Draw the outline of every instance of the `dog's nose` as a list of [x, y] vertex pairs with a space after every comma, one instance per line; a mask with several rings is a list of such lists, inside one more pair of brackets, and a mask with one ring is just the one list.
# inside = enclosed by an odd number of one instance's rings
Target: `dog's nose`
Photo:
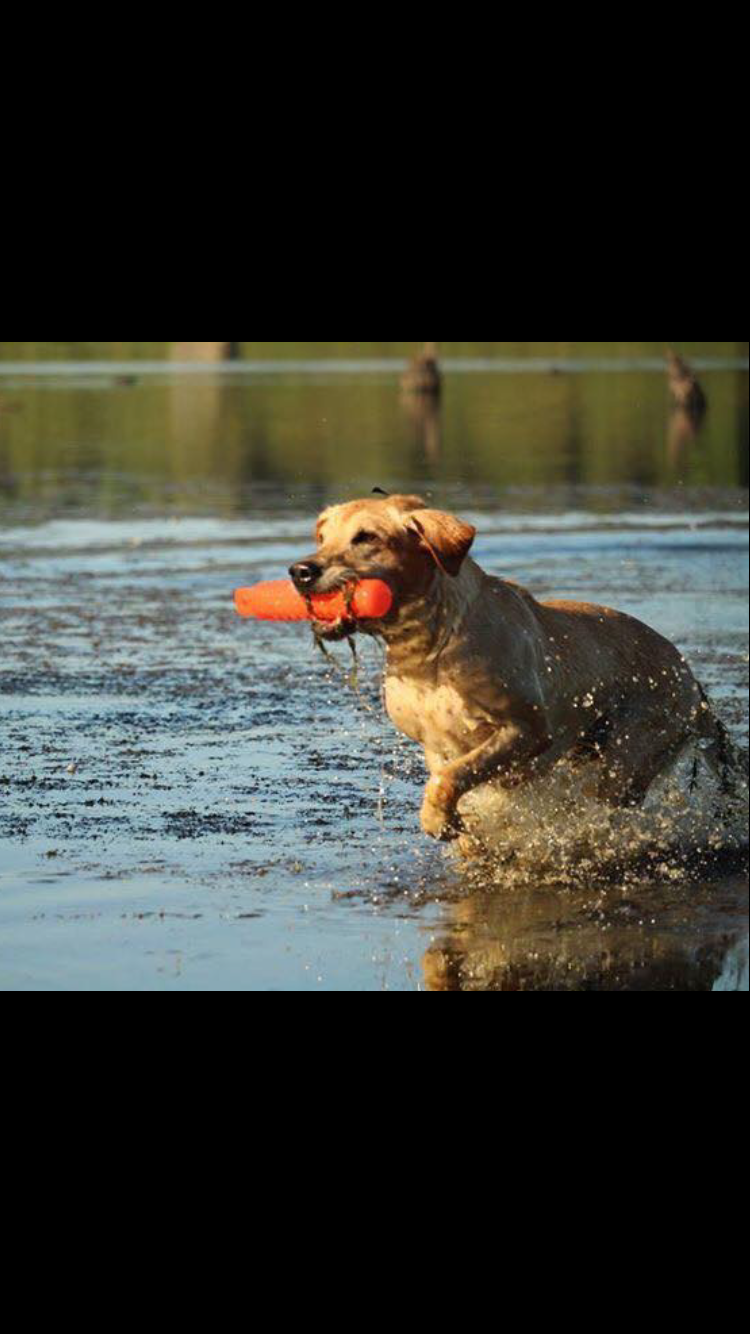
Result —
[[321, 576], [323, 572], [322, 567], [313, 561], [299, 562], [291, 567], [289, 573], [297, 588], [302, 592], [308, 592]]

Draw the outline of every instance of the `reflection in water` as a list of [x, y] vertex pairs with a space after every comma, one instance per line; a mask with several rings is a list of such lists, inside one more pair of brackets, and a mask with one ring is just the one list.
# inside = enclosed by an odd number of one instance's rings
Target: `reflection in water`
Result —
[[239, 356], [240, 348], [240, 342], [175, 342], [170, 344], [172, 361], [181, 362], [197, 361], [212, 362], [218, 362], [229, 359], [235, 359]]
[[697, 440], [701, 433], [704, 418], [702, 414], [697, 416], [683, 407], [673, 407], [669, 418], [667, 438], [667, 447], [669, 459], [676, 468], [684, 469], [689, 461], [689, 452], [691, 447]]
[[474, 811], [462, 804], [465, 827], [474, 829], [459, 841], [464, 863], [449, 931], [424, 958], [425, 976], [431, 990], [710, 990], [722, 971], [728, 952], [747, 932], [748, 782], [730, 799], [701, 768], [693, 785], [689, 754], [652, 787], [643, 807], [613, 811], [587, 796], [586, 773], [567, 772], [563, 763], [546, 779], [512, 793], [493, 791], [491, 784], [474, 794]]
[[472, 878], [476, 886], [452, 906], [450, 927], [426, 952], [422, 964], [428, 990], [670, 991], [738, 990], [747, 988], [747, 869], [716, 864], [714, 876], [685, 872], [682, 880], [674, 869], [663, 881], [639, 881], [634, 872], [629, 879], [584, 885], [552, 883], [507, 886], [475, 873]]
[[404, 413], [414, 424], [417, 441], [421, 449], [423, 459], [427, 459], [432, 464], [437, 463], [441, 456], [442, 434], [442, 408], [440, 396], [401, 393], [401, 402]]
[[689, 450], [698, 438], [703, 428], [708, 408], [708, 399], [698, 379], [685, 360], [670, 350], [667, 354], [668, 376], [672, 405], [668, 428], [667, 445], [669, 458], [674, 466], [683, 469], [687, 463]]
[[[421, 447], [421, 463], [427, 462], [434, 465], [440, 460], [442, 441], [442, 378], [438, 358], [439, 343], [426, 341], [423, 351], [413, 359], [401, 381], [401, 404], [405, 414], [416, 425], [418, 442]], [[419, 463], [414, 471], [419, 471]]]
[[225, 387], [220, 379], [212, 377], [202, 377], [195, 379], [180, 376], [168, 387], [169, 403], [169, 437], [173, 459], [199, 457], [208, 440], [213, 450], [221, 435], [220, 429], [223, 409], [226, 400]]
[[681, 484], [693, 487], [732, 487], [747, 479], [747, 372], [710, 372], [711, 410], [703, 424], [699, 449], [689, 449], [690, 421], [680, 427], [674, 448], [685, 455], [676, 465], [664, 448], [664, 385], [661, 375], [639, 370], [613, 375], [584, 371], [577, 375], [448, 374], [446, 391], [438, 400], [428, 394], [400, 395], [396, 373], [306, 377], [215, 374], [208, 372], [155, 378], [132, 372], [127, 391], [113, 380], [76, 375], [0, 380], [0, 475], [14, 480], [21, 503], [70, 503], [74, 491], [84, 499], [86, 512], [180, 510], [238, 512], [257, 503], [256, 483], [273, 483], [294, 493], [312, 485], [330, 500], [367, 492], [374, 483], [407, 490], [427, 484], [488, 490], [487, 499], [518, 507], [522, 490], [535, 489], [533, 504], [560, 504], [552, 489], [565, 488], [564, 502], [577, 506], [571, 487], [599, 487], [619, 490], [612, 504], [628, 503], [622, 491], [633, 487], [635, 502], [646, 487], [672, 486], [678, 466]]

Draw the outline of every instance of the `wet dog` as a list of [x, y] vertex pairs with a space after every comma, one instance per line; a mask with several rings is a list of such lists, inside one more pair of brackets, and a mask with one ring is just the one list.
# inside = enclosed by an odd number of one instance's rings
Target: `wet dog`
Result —
[[485, 574], [470, 556], [476, 529], [455, 516], [429, 508], [419, 496], [394, 496], [352, 502], [325, 510], [317, 524], [317, 551], [289, 569], [294, 583], [304, 596], [340, 589], [362, 578], [382, 578], [394, 592], [393, 610], [380, 622], [357, 622], [345, 615], [337, 624], [313, 622], [314, 632], [322, 639], [337, 639], [363, 631], [381, 636], [386, 646], [386, 707], [394, 725], [423, 746], [430, 776], [421, 812], [422, 829], [438, 839], [452, 839], [461, 831], [457, 805], [465, 794], [487, 781], [513, 788], [543, 776], [564, 756], [598, 764], [598, 799], [615, 806], [640, 805], [653, 782], [692, 740], [727, 788], [741, 764], [727, 732], [679, 651], [658, 633], [629, 615], [588, 603], [554, 601], [541, 603], [518, 584]]

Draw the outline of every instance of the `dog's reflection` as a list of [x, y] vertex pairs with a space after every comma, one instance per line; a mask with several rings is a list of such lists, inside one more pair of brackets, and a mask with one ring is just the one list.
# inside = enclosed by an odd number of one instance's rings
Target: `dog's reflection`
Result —
[[[423, 968], [427, 991], [711, 991], [727, 971], [734, 951], [745, 948], [747, 929], [747, 879], [735, 865], [733, 873], [716, 881], [594, 887], [535, 886], [505, 890], [484, 885], [451, 906], [452, 924], [424, 955]], [[746, 974], [722, 989], [736, 989], [747, 984]]]

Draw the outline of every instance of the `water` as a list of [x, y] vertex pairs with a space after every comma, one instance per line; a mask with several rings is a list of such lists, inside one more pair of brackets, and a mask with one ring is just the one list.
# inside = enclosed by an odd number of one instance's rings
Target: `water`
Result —
[[[313, 516], [322, 504], [382, 486], [419, 490], [477, 523], [479, 563], [525, 583], [539, 596], [578, 596], [613, 604], [657, 626], [684, 650], [739, 741], [748, 744], [747, 344], [677, 345], [700, 359], [711, 408], [704, 429], [694, 438], [674, 431], [654, 345], [465, 345], [467, 370], [449, 374], [440, 410], [400, 399], [394, 361], [409, 345], [335, 345], [338, 364], [319, 366], [327, 347], [295, 345], [244, 345], [246, 360], [218, 370], [130, 367], [128, 345], [35, 345], [35, 355], [77, 359], [74, 369], [30, 361], [19, 344], [0, 346], [0, 983], [4, 989], [747, 989], [747, 866], [743, 848], [698, 849], [691, 860], [653, 855], [626, 867], [549, 865], [515, 879], [497, 864], [462, 868], [417, 827], [423, 771], [420, 750], [396, 735], [380, 707], [378, 648], [363, 642], [359, 686], [351, 685], [348, 650], [334, 649], [338, 670], [315, 653], [306, 627], [244, 624], [232, 613], [231, 592], [236, 585], [276, 576], [309, 547]], [[702, 819], [713, 820], [714, 796], [706, 784], [698, 797]], [[150, 361], [167, 345], [140, 345]], [[602, 346], [618, 365], [601, 371]]]

